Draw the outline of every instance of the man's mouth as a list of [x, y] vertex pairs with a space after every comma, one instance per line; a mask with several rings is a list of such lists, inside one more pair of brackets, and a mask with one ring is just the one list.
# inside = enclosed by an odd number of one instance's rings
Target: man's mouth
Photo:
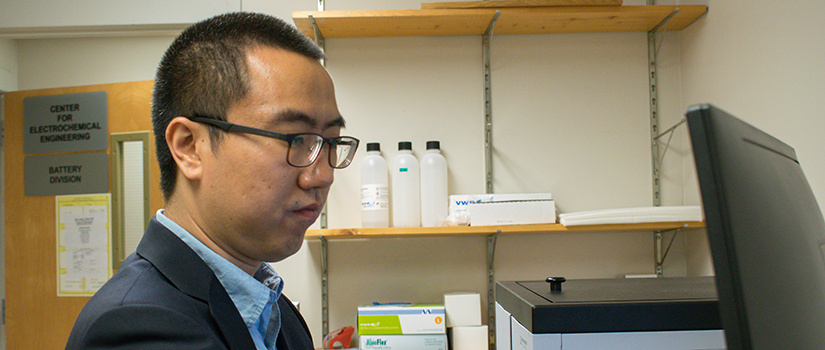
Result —
[[321, 205], [317, 204], [311, 204], [292, 211], [301, 217], [314, 221], [320, 213]]

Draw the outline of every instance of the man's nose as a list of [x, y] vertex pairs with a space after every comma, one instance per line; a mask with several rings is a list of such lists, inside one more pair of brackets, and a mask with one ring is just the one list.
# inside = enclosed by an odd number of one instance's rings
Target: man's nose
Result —
[[299, 186], [306, 189], [315, 188], [322, 188], [329, 187], [332, 185], [334, 178], [334, 170], [329, 162], [329, 147], [325, 144], [320, 151], [318, 156], [312, 164], [304, 168], [303, 169], [299, 182]]

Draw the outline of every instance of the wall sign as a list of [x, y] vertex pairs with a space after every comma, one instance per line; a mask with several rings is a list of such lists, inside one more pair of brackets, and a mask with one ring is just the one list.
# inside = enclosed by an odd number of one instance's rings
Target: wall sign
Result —
[[24, 153], [28, 154], [85, 151], [106, 150], [108, 146], [108, 117], [107, 91], [85, 93], [28, 97], [24, 98]]
[[27, 156], [24, 161], [25, 191], [25, 196], [59, 195], [97, 193], [109, 193], [109, 160], [107, 152], [95, 152], [87, 153], [35, 156]]

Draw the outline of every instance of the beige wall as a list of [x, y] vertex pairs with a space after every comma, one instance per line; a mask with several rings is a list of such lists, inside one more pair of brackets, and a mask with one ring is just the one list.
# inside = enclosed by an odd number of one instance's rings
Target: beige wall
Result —
[[4, 39], [0, 38], [0, 92], [5, 91], [14, 91], [18, 90], [17, 82], [18, 78], [17, 68], [18, 64], [18, 42], [10, 39]]
[[183, 0], [150, 0], [88, 1], [80, 2], [69, 0], [34, 1], [26, 0], [4, 0], [0, 14], [0, 30], [8, 28], [70, 27], [100, 25], [123, 25], [169, 23], [186, 23], [216, 13], [231, 11], [236, 11], [240, 9], [241, 0], [198, 0], [196, 7], [194, 2]]
[[141, 37], [67, 38], [19, 40], [20, 59], [18, 64], [19, 74], [19, 90], [26, 90], [72, 86], [92, 85], [106, 83], [152, 80], [156, 69], [165, 49], [174, 40], [173, 36], [139, 36]]
[[[493, 36], [492, 61], [495, 191], [500, 192], [552, 191], [561, 212], [651, 205], [647, 78], [647, 45], [644, 33], [500, 36]], [[825, 9], [821, 2], [755, 0], [746, 5], [734, 0], [707, 1], [711, 12], [683, 32], [667, 34], [659, 58], [660, 100], [663, 128], [675, 123], [689, 104], [711, 101], [795, 145], [805, 170], [821, 203], [825, 198], [825, 162], [822, 139], [825, 83], [823, 24], [813, 16]], [[349, 125], [347, 132], [367, 142], [380, 141], [387, 159], [394, 157], [396, 141], [412, 139], [417, 156], [421, 157], [425, 140], [439, 139], [450, 168], [450, 193], [484, 193], [483, 117], [480, 37], [456, 37], [349, 39], [327, 39], [327, 66], [335, 80], [340, 108]], [[442, 292], [460, 290], [486, 291], [485, 240], [482, 236], [449, 238], [330, 241], [331, 329], [355, 324], [355, 305], [376, 301], [438, 301]], [[499, 237], [495, 259], [496, 279], [541, 279], [551, 274], [573, 278], [617, 277], [629, 273], [653, 272], [653, 241], [651, 233], [597, 233]], [[155, 66], [171, 37], [19, 40], [18, 86], [20, 90], [152, 79]], [[317, 341], [320, 345], [320, 243], [311, 239], [297, 255], [275, 265], [286, 280], [286, 293], [300, 304]], [[669, 205], [700, 204], [684, 128], [678, 130], [665, 162], [663, 203]], [[338, 172], [329, 201], [330, 227], [349, 227], [359, 225], [358, 194], [360, 153], [352, 168]], [[679, 236], [665, 266], [666, 276], [705, 275], [713, 272], [702, 232]], [[283, 17], [296, 10], [314, 10], [317, 2], [304, 0], [276, 2], [246, 0], [243, 9], [263, 11]], [[346, 2], [327, 0], [327, 9], [417, 8], [420, 2], [411, 0]]]
[[[778, 2], [763, 0], [746, 3], [728, 0], [709, 2], [710, 12], [682, 33], [681, 50], [681, 92], [684, 105], [706, 102], [713, 103], [795, 147], [801, 164], [821, 208], [825, 208], [825, 157], [822, 152], [825, 148], [825, 100], [822, 96], [825, 89], [825, 23], [818, 19], [818, 14], [825, 11], [825, 2], [812, 2], [802, 1]], [[685, 156], [685, 197], [688, 202], [699, 202], [695, 177], [691, 158]], [[704, 271], [713, 268], [706, 265]]]

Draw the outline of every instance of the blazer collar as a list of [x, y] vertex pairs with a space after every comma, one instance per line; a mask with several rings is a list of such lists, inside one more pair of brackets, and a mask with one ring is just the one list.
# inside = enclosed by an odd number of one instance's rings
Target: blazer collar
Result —
[[137, 248], [137, 253], [150, 262], [179, 289], [189, 295], [208, 302], [210, 296], [209, 291], [212, 279], [217, 280], [213, 272], [194, 251], [190, 248], [173, 233], [153, 217], [150, 221], [146, 231]]

